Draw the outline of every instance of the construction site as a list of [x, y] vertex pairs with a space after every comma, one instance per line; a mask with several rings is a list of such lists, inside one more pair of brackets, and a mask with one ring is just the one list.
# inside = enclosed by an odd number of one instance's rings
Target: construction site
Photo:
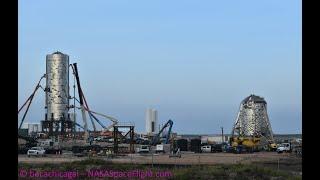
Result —
[[[113, 117], [104, 112], [97, 112], [89, 106], [90, 101], [86, 97], [83, 90], [87, 88], [81, 86], [81, 72], [79, 72], [77, 63], [70, 63], [68, 55], [58, 51], [46, 56], [45, 75], [39, 75], [39, 80], [30, 96], [18, 110], [18, 115], [23, 116], [18, 121], [18, 163], [36, 164], [47, 163], [64, 163], [94, 159], [98, 159], [117, 164], [145, 164], [153, 166], [162, 165], [178, 166], [193, 165], [236, 164], [241, 163], [245, 164], [259, 162], [268, 163], [276, 163], [274, 167], [279, 168], [282, 163], [295, 163], [297, 173], [301, 171], [302, 143], [302, 135], [277, 135], [273, 133], [267, 110], [267, 103], [263, 97], [252, 94], [244, 98], [240, 105], [236, 118], [233, 124], [232, 131], [225, 133], [221, 127], [221, 134], [186, 135], [174, 132], [174, 119], [167, 118], [161, 127], [158, 121], [157, 110], [148, 108], [145, 113], [145, 132], [141, 133], [136, 132], [135, 122], [130, 122]], [[40, 108], [45, 108], [45, 113], [39, 123], [26, 123], [25, 120], [33, 100], [37, 93], [45, 93], [45, 106]], [[81, 118], [76, 118], [76, 114], [81, 114]], [[73, 84], [68, 80], [73, 78]]]

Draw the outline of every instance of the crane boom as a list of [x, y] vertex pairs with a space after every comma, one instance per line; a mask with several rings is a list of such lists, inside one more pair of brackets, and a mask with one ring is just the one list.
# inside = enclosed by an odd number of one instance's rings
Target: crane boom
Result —
[[87, 111], [92, 113], [95, 114], [102, 116], [109, 119], [114, 123], [118, 123], [118, 120], [110, 116], [106, 115], [96, 112], [95, 112], [91, 110], [86, 109]]
[[73, 66], [71, 66], [75, 74], [77, 84], [78, 88], [78, 93], [80, 101], [80, 103], [81, 109], [80, 107], [82, 114], [82, 116], [84, 124], [85, 135], [85, 139], [88, 139], [89, 135], [87, 131], [88, 129], [86, 115], [84, 109], [85, 111], [85, 107], [83, 101], [82, 91], [79, 78], [77, 67], [77, 64], [75, 63], [73, 63]]
[[102, 128], [106, 129], [106, 127], [101, 123], [99, 119], [97, 119], [90, 111], [89, 113], [90, 117], [94, 118], [102, 127]]
[[158, 134], [154, 137], [151, 143], [152, 145], [156, 145], [154, 144], [158, 143], [160, 136], [160, 135], [164, 130], [165, 128], [169, 126], [169, 128], [168, 132], [166, 136], [165, 144], [167, 144], [169, 141], [172, 128], [173, 124], [173, 121], [170, 119], [169, 119], [166, 124], [162, 127]]
[[46, 77], [46, 74], [45, 74], [40, 78], [39, 82], [38, 82], [36, 87], [31, 95], [27, 100], [18, 111], [18, 114], [27, 103], [28, 101], [28, 105], [26, 110], [21, 121], [20, 126], [19, 124], [19, 129], [21, 129], [23, 123], [28, 111], [33, 99], [35, 94], [39, 88], [40, 86], [41, 88], [40, 84], [42, 79]]
[[[114, 125], [118, 124], [118, 120], [116, 118], [100, 113], [90, 110], [84, 107], [84, 110], [90, 113], [99, 115], [104, 117], [112, 121], [113, 122], [110, 126], [106, 127], [102, 125], [103, 128], [107, 130], [108, 130], [114, 126]], [[98, 121], [101, 126], [101, 122]], [[82, 109], [78, 107], [76, 107], [79, 109]], [[97, 120], [94, 116], [93, 117]]]

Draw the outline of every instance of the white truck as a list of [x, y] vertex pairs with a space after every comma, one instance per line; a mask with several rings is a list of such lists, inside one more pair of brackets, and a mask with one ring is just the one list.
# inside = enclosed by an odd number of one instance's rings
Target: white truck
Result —
[[37, 146], [40, 147], [44, 148], [46, 152], [46, 154], [62, 154], [62, 150], [58, 142], [54, 141], [51, 139], [42, 139], [38, 142]]
[[156, 153], [165, 153], [164, 146], [163, 144], [157, 144], [156, 147]]
[[27, 153], [28, 157], [33, 156], [44, 156], [46, 151], [45, 150], [43, 147], [33, 147], [27, 151]]
[[284, 143], [280, 144], [280, 145], [277, 149], [276, 151], [279, 153], [287, 152], [291, 152], [292, 150], [291, 144], [289, 143]]
[[209, 145], [204, 145], [206, 146], [201, 146], [201, 152], [207, 153], [211, 153], [212, 149], [213, 148]]
[[140, 148], [137, 148], [137, 152], [140, 153], [149, 153], [150, 151], [150, 149], [148, 145], [141, 145]]

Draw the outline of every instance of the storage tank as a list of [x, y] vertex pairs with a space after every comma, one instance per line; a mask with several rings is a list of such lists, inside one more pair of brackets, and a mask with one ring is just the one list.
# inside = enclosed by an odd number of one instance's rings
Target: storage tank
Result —
[[152, 134], [152, 133], [154, 134], [158, 132], [159, 131], [157, 127], [158, 127], [157, 123], [158, 119], [157, 110], [153, 109], [147, 109], [146, 112], [146, 133], [148, 134]]
[[57, 120], [65, 119], [68, 117], [69, 105], [69, 56], [58, 51], [54, 53], [46, 56], [46, 104], [45, 108], [47, 109], [47, 119], [52, 120], [50, 119]]
[[40, 123], [27, 123], [28, 129], [28, 134], [30, 135], [41, 131], [41, 127]]

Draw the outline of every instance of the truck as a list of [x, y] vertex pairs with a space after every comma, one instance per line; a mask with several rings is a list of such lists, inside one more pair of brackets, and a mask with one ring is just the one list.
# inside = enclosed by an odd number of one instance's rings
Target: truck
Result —
[[280, 144], [276, 151], [279, 153], [287, 152], [291, 152], [292, 150], [291, 143], [284, 143]]
[[33, 147], [27, 151], [27, 153], [28, 157], [33, 156], [44, 156], [46, 151], [43, 147]]
[[165, 153], [164, 146], [163, 144], [157, 144], [156, 147], [156, 153]]
[[212, 146], [210, 145], [204, 145], [206, 146], [201, 146], [201, 152], [208, 153], [212, 152]]
[[150, 149], [148, 145], [141, 145], [140, 148], [137, 148], [137, 152], [140, 153], [149, 153], [150, 151]]
[[54, 141], [51, 139], [39, 139], [38, 143], [38, 147], [43, 147], [45, 149], [45, 153], [48, 154], [62, 154], [62, 149], [59, 145], [59, 143]]

